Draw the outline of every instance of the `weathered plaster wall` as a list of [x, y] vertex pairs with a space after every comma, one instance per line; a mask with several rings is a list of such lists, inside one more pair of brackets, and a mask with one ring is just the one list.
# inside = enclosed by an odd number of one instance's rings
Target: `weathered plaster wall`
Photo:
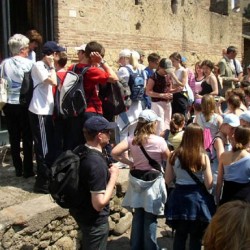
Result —
[[[177, 14], [172, 14], [170, 0], [141, 0], [142, 4], [136, 5], [134, 0], [128, 0], [124, 1], [116, 0], [97, 0], [93, 1], [83, 0], [58, 0], [58, 16], [55, 17], [57, 26], [55, 31], [58, 36], [59, 43], [68, 47], [68, 52], [70, 57], [75, 57], [74, 47], [92, 40], [97, 40], [105, 46], [106, 50], [106, 58], [110, 63], [115, 61], [119, 52], [122, 48], [143, 49], [147, 54], [154, 51], [158, 52], [161, 56], [169, 56], [173, 51], [178, 51], [188, 58], [189, 65], [200, 59], [210, 59], [216, 62], [221, 58], [221, 49], [230, 45], [236, 45], [241, 53], [242, 48], [242, 19], [240, 13], [232, 13], [228, 16], [215, 13], [209, 11], [210, 4], [210, 0], [179, 0], [178, 9]], [[141, 24], [140, 29], [136, 30], [136, 22]], [[76, 17], [69, 17], [71, 12]]]

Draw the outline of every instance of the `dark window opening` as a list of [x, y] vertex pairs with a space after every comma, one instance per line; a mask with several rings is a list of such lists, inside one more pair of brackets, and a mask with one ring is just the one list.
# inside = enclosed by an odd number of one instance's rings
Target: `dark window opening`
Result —
[[213, 12], [224, 15], [228, 15], [229, 14], [228, 5], [228, 0], [210, 0], [210, 11]]

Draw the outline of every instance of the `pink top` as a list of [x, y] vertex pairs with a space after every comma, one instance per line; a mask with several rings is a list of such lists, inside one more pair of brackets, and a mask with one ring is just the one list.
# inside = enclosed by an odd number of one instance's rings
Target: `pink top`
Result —
[[[143, 146], [150, 157], [160, 163], [164, 160], [163, 155], [166, 151], [168, 149], [166, 141], [161, 137], [153, 134], [149, 136], [147, 143]], [[144, 170], [153, 170], [155, 169], [150, 166], [146, 157], [143, 153], [138, 145], [132, 145], [133, 136], [128, 136], [128, 141], [130, 152], [134, 162], [134, 165], [135, 169]]]

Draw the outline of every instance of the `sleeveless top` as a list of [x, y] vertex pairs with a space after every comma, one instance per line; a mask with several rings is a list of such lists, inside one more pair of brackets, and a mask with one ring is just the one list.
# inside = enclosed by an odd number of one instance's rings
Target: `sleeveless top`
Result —
[[[172, 85], [172, 80], [171, 76], [167, 74], [168, 75], [163, 76], [159, 75], [156, 71], [151, 78], [150, 76], [151, 79], [153, 79], [155, 84], [154, 83], [153, 91], [157, 93], [168, 93], [170, 88], [171, 83]], [[168, 100], [161, 98], [152, 97], [151, 99], [153, 103], [154, 102], [164, 101], [168, 102]]]
[[201, 84], [201, 89], [202, 89], [199, 93], [200, 95], [211, 94], [209, 93], [213, 92], [212, 86], [205, 81], [204, 80]]
[[197, 114], [197, 123], [203, 128], [207, 127], [208, 128], [209, 128], [211, 132], [212, 138], [214, 138], [219, 130], [218, 118], [220, 115], [216, 113], [212, 114], [212, 116], [211, 116], [209, 121], [206, 121], [204, 116], [201, 112], [198, 116]]
[[250, 180], [250, 155], [247, 155], [239, 160], [227, 166], [224, 166], [224, 180], [227, 181], [232, 181], [240, 183], [248, 183]]

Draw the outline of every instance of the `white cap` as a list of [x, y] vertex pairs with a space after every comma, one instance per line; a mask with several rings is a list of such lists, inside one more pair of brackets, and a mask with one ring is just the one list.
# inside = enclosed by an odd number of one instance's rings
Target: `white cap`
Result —
[[223, 120], [223, 124], [228, 124], [233, 127], [238, 127], [240, 124], [240, 120], [238, 116], [234, 114], [230, 113], [229, 114], [225, 114]]
[[143, 110], [139, 115], [139, 118], [141, 118], [147, 122], [161, 121], [162, 120], [154, 111], [149, 109], [147, 109]]
[[81, 46], [77, 47], [75, 47], [75, 50], [80, 51], [81, 50], [85, 51], [86, 45], [87, 44], [82, 44]]
[[130, 57], [131, 53], [132, 52], [128, 49], [124, 49], [122, 50], [121, 50], [119, 54], [119, 58], [124, 57]]
[[240, 115], [239, 118], [240, 119], [245, 121], [249, 123], [250, 123], [250, 111], [246, 111]]

